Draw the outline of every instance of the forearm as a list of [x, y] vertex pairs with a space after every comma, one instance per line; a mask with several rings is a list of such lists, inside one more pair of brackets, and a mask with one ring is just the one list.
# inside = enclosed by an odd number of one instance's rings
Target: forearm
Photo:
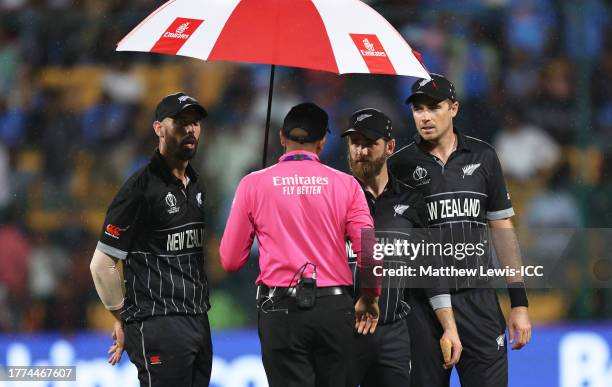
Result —
[[97, 293], [105, 307], [110, 311], [118, 318], [119, 311], [123, 306], [124, 296], [121, 278], [120, 274], [117, 268], [117, 260], [96, 249], [90, 265], [90, 268]]
[[524, 282], [521, 273], [522, 259], [519, 245], [515, 230], [510, 219], [501, 219], [503, 220], [489, 221], [492, 238], [496, 253], [496, 255], [501, 267], [507, 267], [513, 269], [514, 275], [505, 277], [508, 284]]
[[504, 219], [496, 221], [490, 221], [492, 237], [500, 266], [512, 268], [515, 274], [506, 277], [506, 282], [508, 285], [508, 292], [510, 299], [512, 308], [519, 307], [528, 307], [528, 300], [521, 272], [522, 260], [517, 236], [510, 219]]
[[453, 331], [457, 331], [457, 328], [453, 313], [452, 308], [440, 308], [435, 311], [436, 316], [440, 323], [444, 331], [450, 330]]
[[220, 244], [219, 253], [220, 255], [222, 268], [227, 272], [234, 272], [240, 270], [245, 265], [248, 260], [253, 239], [250, 235], [246, 238], [242, 237], [238, 237], [237, 233], [241, 231], [233, 231], [231, 238], [226, 229], [226, 234], [224, 234]]

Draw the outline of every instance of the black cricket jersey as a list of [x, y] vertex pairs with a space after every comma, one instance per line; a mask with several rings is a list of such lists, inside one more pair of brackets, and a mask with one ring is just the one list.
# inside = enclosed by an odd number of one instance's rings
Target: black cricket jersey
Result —
[[[396, 240], [420, 240], [423, 236], [405, 233], [410, 229], [415, 229], [416, 234], [423, 231], [427, 226], [425, 203], [421, 193], [396, 179], [393, 175], [389, 173], [389, 180], [382, 194], [376, 198], [362, 186], [375, 226], [378, 241], [382, 243], [392, 243]], [[407, 282], [408, 278], [404, 276], [383, 276], [382, 291], [379, 299], [380, 315], [379, 324], [387, 324], [406, 317], [410, 311], [410, 307], [404, 300], [404, 288], [408, 287]], [[356, 300], [360, 293], [360, 283], [357, 265], [356, 256], [350, 247], [350, 243], [347, 243], [347, 250], [349, 258], [349, 263], [353, 274], [354, 294]], [[406, 264], [406, 257], [384, 256], [383, 267], [387, 269], [396, 269]]]
[[172, 174], [163, 157], [157, 150], [148, 165], [130, 177], [121, 188], [108, 209], [103, 229], [97, 249], [112, 257], [124, 260], [124, 276], [126, 292], [121, 316], [124, 321], [141, 320], [152, 316], [178, 314], [204, 314], [209, 308], [208, 298], [209, 294], [207, 278], [204, 269], [204, 232], [205, 228], [204, 191], [193, 168], [189, 165], [185, 171], [189, 180], [186, 186]]
[[[454, 266], [465, 268], [484, 266], [489, 267], [492, 263], [492, 253], [486, 221], [512, 217], [514, 212], [505, 183], [500, 163], [494, 148], [486, 142], [463, 134], [454, 129], [457, 136], [457, 148], [450, 156], [445, 164], [423, 147], [422, 138], [417, 134], [414, 142], [400, 149], [389, 158], [389, 169], [401, 181], [413, 186], [423, 194], [427, 207], [427, 215], [430, 226], [440, 230], [440, 240], [453, 243], [482, 243], [485, 247], [486, 254], [462, 259], [455, 258]], [[471, 277], [450, 281], [449, 285], [457, 288], [476, 286], [482, 279]]]

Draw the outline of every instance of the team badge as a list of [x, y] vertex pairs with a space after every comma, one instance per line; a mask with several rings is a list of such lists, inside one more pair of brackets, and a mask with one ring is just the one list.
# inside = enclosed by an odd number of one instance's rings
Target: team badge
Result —
[[404, 214], [404, 213], [409, 207], [409, 205], [406, 205], [398, 204], [393, 207], [394, 209], [394, 216], [400, 215], [400, 216]]
[[169, 191], [165, 197], [165, 202], [168, 207], [167, 211], [168, 211], [169, 214], [173, 214], [179, 212], [180, 208], [180, 207], [177, 206], [177, 200], [175, 196], [170, 192]]
[[428, 171], [424, 168], [420, 166], [417, 166], [413, 172], [413, 178], [416, 183], [416, 186], [419, 186], [424, 185], [430, 183], [431, 179], [426, 177], [428, 177]]
[[462, 168], [463, 174], [463, 178], [465, 178], [465, 176], [470, 176], [479, 168], [481, 164], [479, 163], [475, 164], [470, 164], [466, 165]]

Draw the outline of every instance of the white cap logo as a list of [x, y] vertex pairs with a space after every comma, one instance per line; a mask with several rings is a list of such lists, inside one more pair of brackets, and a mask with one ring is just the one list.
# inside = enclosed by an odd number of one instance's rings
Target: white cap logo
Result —
[[360, 122], [367, 118], [371, 117], [373, 115], [369, 114], [362, 114], [358, 116], [355, 120], [358, 122]]

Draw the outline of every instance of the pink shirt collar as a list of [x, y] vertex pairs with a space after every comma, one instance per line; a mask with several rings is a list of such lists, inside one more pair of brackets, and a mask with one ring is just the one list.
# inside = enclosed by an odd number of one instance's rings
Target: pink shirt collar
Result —
[[288, 152], [284, 154], [279, 158], [279, 162], [285, 161], [286, 159], [299, 154], [305, 155], [310, 157], [317, 161], [320, 161], [318, 155], [312, 152], [307, 151], [303, 150], [297, 150], [289, 152]]

